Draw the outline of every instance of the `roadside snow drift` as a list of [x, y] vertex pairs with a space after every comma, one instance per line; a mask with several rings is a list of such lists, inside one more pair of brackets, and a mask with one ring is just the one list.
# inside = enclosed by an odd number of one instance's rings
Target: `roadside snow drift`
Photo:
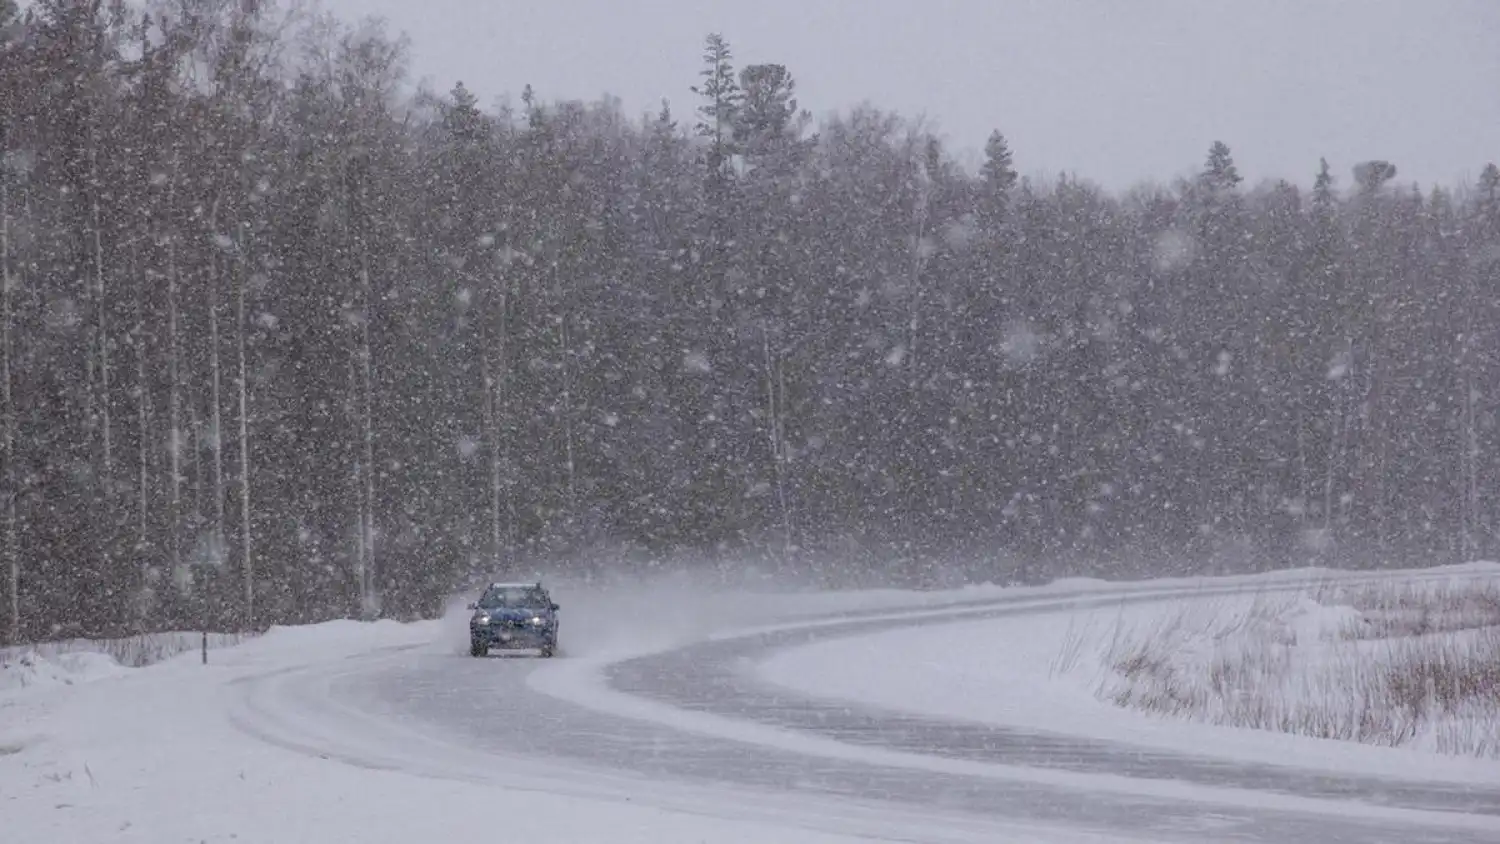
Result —
[[111, 657], [106, 654], [86, 651], [76, 651], [48, 657], [36, 652], [24, 652], [0, 663], [0, 694], [21, 688], [67, 685], [118, 675], [126, 671]]
[[289, 667], [355, 658], [376, 648], [443, 648], [445, 622], [414, 624], [336, 622], [303, 628], [274, 629], [259, 640], [217, 653], [206, 668], [194, 653], [140, 670], [122, 669], [105, 655], [78, 653], [21, 666], [31, 678], [0, 692], [0, 838], [8, 842], [227, 842], [277, 844], [296, 842], [380, 844], [469, 840], [502, 824], [505, 838], [512, 840], [598, 842], [851, 842], [859, 839], [738, 820], [722, 820], [609, 801], [587, 800], [541, 792], [509, 792], [485, 786], [361, 768], [299, 754], [257, 742], [233, 727], [225, 716], [233, 704], [232, 679]]
[[1098, 695], [1118, 705], [1215, 724], [1500, 760], [1500, 585], [1488, 579], [1459, 582], [1417, 583], [1395, 581], [1357, 586], [1326, 586], [1311, 593], [1264, 597], [1239, 607], [1185, 606], [1148, 626], [1116, 629], [1102, 659], [1107, 670]]
[[[872, 826], [844, 821], [845, 807], [785, 813], [731, 791], [658, 799], [662, 789], [613, 777], [588, 785], [597, 772], [579, 770], [545, 773], [468, 754], [441, 767], [461, 772], [465, 765], [526, 772], [519, 789], [394, 766], [374, 766], [258, 740], [234, 720], [245, 710], [243, 681], [353, 669], [406, 654], [457, 658], [466, 648], [466, 597], [439, 621], [412, 624], [341, 622], [273, 630], [236, 646], [212, 651], [206, 667], [195, 650], [144, 668], [122, 668], [105, 642], [9, 653], [0, 686], [0, 841], [219, 842], [405, 844], [490, 837], [499, 828], [507, 840], [671, 844], [675, 842], [780, 842], [816, 844], [879, 840], [845, 832]], [[687, 577], [621, 589], [562, 583], [553, 591], [563, 607], [563, 653], [601, 654], [672, 646], [749, 620], [810, 615], [840, 609], [976, 597], [982, 589], [937, 596], [883, 591], [832, 596], [723, 594]], [[297, 711], [293, 701], [274, 701], [273, 715], [307, 721], [291, 730], [310, 735], [331, 727], [317, 719], [329, 713]], [[402, 725], [371, 722], [342, 726], [367, 731], [360, 740], [400, 748]], [[1033, 834], [1020, 825], [1000, 840], [1018, 842], [1099, 842], [1097, 835]], [[452, 750], [430, 745], [421, 752], [441, 754]], [[551, 789], [559, 781], [578, 787]]]
[[[492, 752], [429, 742], [430, 734], [374, 709], [353, 712], [348, 701], [320, 700], [318, 678], [355, 675], [400, 660], [466, 660], [466, 597], [442, 620], [415, 624], [341, 622], [272, 630], [247, 642], [212, 651], [205, 667], [195, 649], [146, 668], [122, 668], [120, 657], [83, 648], [6, 654], [0, 684], [0, 841], [412, 843], [492, 837], [498, 827], [507, 839], [583, 842], [842, 842], [888, 840], [1043, 842], [1050, 844], [1124, 840], [1085, 831], [1034, 828], [986, 817], [969, 831], [953, 818], [940, 834], [933, 811], [908, 812], [781, 795], [746, 794], [725, 786], [640, 782], [638, 777], [575, 767], [565, 760], [508, 759], [498, 766]], [[1097, 696], [1110, 671], [1105, 644], [1127, 640], [1115, 631], [1156, 629], [1161, 608], [1134, 606], [1079, 614], [1056, 613], [905, 629], [892, 636], [838, 640], [782, 654], [763, 667], [768, 678], [804, 689], [964, 717], [1021, 722], [1201, 750], [1206, 739], [1245, 756], [1278, 756], [1274, 739], [1306, 740], [1260, 733], [1238, 743], [1210, 725], [1155, 720], [1101, 702]], [[574, 691], [593, 691], [598, 668], [613, 659], [779, 624], [810, 622], [838, 612], [942, 612], [944, 606], [999, 597], [1106, 589], [1126, 594], [1172, 583], [1109, 585], [1089, 581], [1021, 591], [984, 587], [938, 593], [879, 591], [836, 594], [727, 592], [690, 577], [624, 584], [555, 583], [553, 593], [562, 606], [561, 659], [495, 665], [533, 680], [510, 688], [570, 685]], [[1409, 779], [1424, 764], [1431, 775], [1500, 781], [1495, 764], [1410, 753], [1394, 764], [1387, 750], [1328, 742], [1347, 752], [1333, 761], [1353, 771], [1396, 767]], [[331, 731], [372, 753], [340, 755], [317, 743]], [[256, 714], [280, 723], [246, 724], [244, 717]]]
[[[1495, 670], [1494, 628], [1483, 624], [1489, 595], [1497, 594], [1490, 567], [1455, 567], [1452, 578], [1360, 586], [1327, 582], [1227, 596], [1189, 598], [912, 628], [818, 643], [779, 652], [752, 669], [764, 681], [798, 691], [888, 709], [1118, 741], [1194, 754], [1411, 778], [1500, 783], [1500, 761], [1491, 757], [1500, 710], [1496, 682], [1483, 680]], [[1446, 631], [1413, 633], [1401, 613]], [[1420, 610], [1421, 606], [1450, 607], [1456, 614]]]

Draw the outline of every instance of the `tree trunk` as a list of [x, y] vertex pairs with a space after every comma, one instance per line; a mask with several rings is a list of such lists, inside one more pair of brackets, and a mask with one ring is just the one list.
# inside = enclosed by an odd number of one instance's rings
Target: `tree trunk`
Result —
[[169, 510], [169, 541], [173, 578], [182, 578], [182, 558], [181, 551], [182, 519], [181, 487], [183, 482], [182, 453], [185, 446], [181, 421], [180, 347], [177, 290], [178, 275], [176, 251], [176, 232], [168, 236], [167, 251], [167, 283], [169, 350], [168, 355], [169, 397], [169, 471], [170, 475]]
[[562, 425], [564, 441], [566, 481], [566, 500], [569, 524], [577, 517], [576, 502], [576, 472], [572, 404], [571, 364], [572, 348], [569, 331], [572, 302], [569, 290], [565, 288], [558, 267], [558, 258], [552, 259], [552, 286], [556, 291], [561, 310], [559, 321], [559, 341], [562, 399], [561, 403]]
[[915, 228], [911, 251], [910, 286], [912, 301], [908, 327], [908, 342], [904, 361], [907, 371], [911, 374], [910, 383], [915, 387], [921, 377], [917, 371], [918, 333], [921, 327], [921, 314], [925, 301], [925, 291], [920, 282], [924, 267], [922, 251], [927, 229], [931, 187], [925, 180], [917, 197], [917, 206], [914, 213]]
[[1460, 448], [1460, 521], [1461, 563], [1478, 559], [1479, 551], [1477, 540], [1479, 507], [1478, 482], [1478, 462], [1480, 455], [1476, 419], [1475, 380], [1474, 375], [1475, 357], [1473, 351], [1474, 313], [1479, 303], [1475, 297], [1474, 280], [1471, 273], [1468, 305], [1465, 309], [1465, 320], [1461, 353], [1461, 387], [1463, 391]]
[[242, 571], [244, 596], [244, 622], [246, 631], [256, 629], [255, 595], [254, 588], [255, 566], [252, 552], [250, 467], [248, 443], [248, 390], [246, 344], [246, 288], [248, 284], [248, 275], [243, 266], [244, 256], [243, 243], [237, 253], [241, 265], [237, 289], [236, 331], [237, 339], [238, 442], [239, 462]]
[[20, 641], [20, 606], [19, 595], [20, 567], [18, 549], [17, 499], [19, 495], [15, 465], [15, 436], [16, 416], [13, 401], [11, 370], [12, 348], [12, 297], [16, 283], [10, 272], [9, 202], [8, 187], [5, 174], [0, 171], [0, 397], [3, 401], [3, 429], [0, 433], [0, 451], [3, 455], [3, 472], [5, 511], [4, 555], [6, 564], [7, 611], [6, 641], [14, 645]]
[[[509, 399], [509, 310], [512, 299], [510, 288], [502, 294], [499, 328], [498, 388], [496, 416], [497, 420], [496, 437], [499, 442], [493, 478], [493, 491], [498, 501], [503, 493], [500, 470], [501, 458], [509, 455], [512, 444], [511, 438], [502, 436], [503, 431], [499, 424], [501, 413]], [[515, 495], [504, 495], [506, 518], [506, 541], [504, 546], [508, 551], [517, 545], [517, 521], [515, 509]]]
[[1306, 411], [1302, 402], [1299, 398], [1295, 414], [1296, 436], [1296, 487], [1298, 491], [1299, 507], [1297, 522], [1299, 530], [1305, 528], [1312, 494], [1307, 452]]
[[1369, 480], [1373, 487], [1369, 492], [1377, 549], [1382, 558], [1381, 565], [1387, 552], [1389, 515], [1387, 505], [1388, 485], [1387, 478], [1388, 430], [1386, 405], [1388, 393], [1387, 331], [1381, 329], [1383, 318], [1380, 313], [1381, 307], [1377, 305], [1372, 335], [1369, 341], [1371, 357], [1365, 370], [1370, 374], [1366, 397], [1369, 419], [1368, 426], [1370, 442], [1366, 446], [1370, 453], [1367, 460]]
[[360, 247], [360, 280], [364, 307], [361, 323], [360, 359], [363, 402], [362, 413], [363, 471], [362, 507], [363, 517], [362, 524], [366, 571], [366, 589], [365, 608], [367, 616], [379, 614], [380, 595], [375, 548], [374, 513], [375, 497], [374, 486], [375, 466], [373, 456], [373, 400], [372, 353], [370, 341], [370, 323], [373, 317], [373, 293], [366, 242], [361, 238]]
[[[180, 359], [177, 289], [178, 279], [177, 256], [177, 231], [170, 221], [164, 238], [166, 251], [167, 333], [169, 426], [168, 435], [169, 507], [167, 524], [171, 582], [178, 584], [182, 583], [181, 534], [181, 521], [182, 449], [184, 445], [181, 424]], [[181, 166], [180, 155], [174, 153], [163, 213], [171, 220], [176, 211], [176, 190]]]
[[[485, 434], [489, 444], [490, 458], [490, 555], [495, 560], [499, 560], [501, 545], [501, 447], [497, 419], [497, 378], [492, 370], [486, 325], [487, 321], [482, 315], [480, 320], [482, 380], [485, 390], [483, 403]], [[503, 334], [500, 341], [503, 349]]]
[[568, 517], [570, 524], [577, 516], [576, 469], [572, 406], [571, 368], [569, 359], [571, 355], [571, 343], [568, 331], [569, 315], [566, 310], [562, 317], [561, 332], [562, 358], [562, 408], [565, 445]]
[[1356, 367], [1353, 339], [1346, 337], [1344, 343], [1344, 358], [1346, 370], [1333, 386], [1334, 405], [1333, 412], [1334, 425], [1329, 437], [1329, 450], [1324, 489], [1324, 542], [1331, 541], [1335, 538], [1334, 521], [1334, 510], [1336, 502], [1341, 514], [1347, 514], [1342, 495], [1335, 497], [1338, 482], [1337, 473], [1342, 469], [1347, 473], [1344, 479], [1346, 493], [1355, 487], [1358, 461], [1351, 460], [1349, 442], [1355, 420], [1350, 417], [1356, 412], [1349, 406], [1353, 380], [1362, 372]]
[[[225, 492], [222, 443], [222, 397], [218, 292], [218, 251], [221, 241], [217, 228], [219, 199], [216, 199], [210, 218], [210, 236], [214, 246], [208, 261], [208, 281], [207, 288], [210, 337], [211, 405], [211, 431], [213, 450], [213, 479], [214, 521], [212, 533], [213, 554], [222, 555], [226, 549], [225, 534]], [[214, 562], [222, 563], [222, 557]]]
[[104, 528], [103, 541], [99, 547], [103, 580], [109, 584], [123, 586], [125, 581], [115, 569], [113, 562], [116, 539], [116, 520], [113, 466], [110, 370], [109, 358], [108, 307], [101, 229], [103, 218], [99, 197], [102, 181], [98, 165], [96, 115], [90, 115], [88, 134], [88, 151], [90, 211], [89, 232], [91, 245], [90, 254], [96, 322], [95, 326], [98, 381], [95, 411], [101, 446], [102, 470], [98, 486], [101, 508], [100, 518]]
[[136, 551], [138, 570], [138, 615], [136, 620], [138, 632], [145, 632], [150, 609], [146, 602], [150, 581], [150, 558], [147, 552], [149, 543], [148, 524], [149, 477], [148, 468], [151, 390], [147, 380], [145, 314], [145, 292], [144, 275], [138, 261], [138, 246], [133, 243], [131, 247], [131, 271], [136, 280], [134, 340], [136, 356], [137, 423], [138, 427], [137, 528]]
[[100, 417], [100, 428], [104, 477], [104, 494], [110, 496], [110, 480], [112, 476], [112, 447], [110, 405], [110, 381], [106, 289], [101, 230], [102, 213], [98, 196], [101, 179], [98, 168], [96, 128], [91, 125], [89, 141], [91, 240], [91, 248], [96, 303], [98, 358], [100, 385], [98, 413]]
[[[352, 498], [356, 505], [355, 570], [356, 600], [350, 611], [363, 615], [369, 602], [369, 583], [366, 541], [367, 537], [362, 478], [364, 469], [361, 453], [355, 450], [353, 460], [353, 471], [350, 477]], [[352, 428], [359, 424], [358, 377], [354, 353], [348, 359], [348, 397], [345, 404], [348, 422]]]
[[[208, 485], [205, 475], [206, 470], [201, 455], [201, 446], [203, 423], [199, 417], [199, 411], [196, 403], [189, 403], [189, 452], [193, 466], [193, 517], [191, 521], [195, 529], [200, 528], [203, 520], [205, 490]], [[201, 558], [194, 562], [205, 562]], [[201, 536], [196, 540], [201, 544]]]
[[784, 450], [781, 425], [785, 394], [781, 363], [778, 355], [773, 357], [768, 331], [763, 325], [763, 354], [765, 367], [769, 442], [775, 487], [783, 530], [783, 561], [790, 552], [792, 544], [792, 527], [784, 477]]

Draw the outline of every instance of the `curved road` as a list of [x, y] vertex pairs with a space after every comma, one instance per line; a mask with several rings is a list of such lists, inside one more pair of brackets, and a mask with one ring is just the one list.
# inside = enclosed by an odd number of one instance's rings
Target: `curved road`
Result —
[[[866, 814], [863, 831], [879, 830], [892, 840], [950, 841], [1001, 840], [1019, 823], [1097, 832], [1102, 840], [1286, 842], [1424, 844], [1500, 841], [1500, 790], [1322, 774], [1310, 770], [1218, 760], [1055, 734], [954, 722], [809, 697], [756, 682], [740, 666], [773, 650], [909, 624], [933, 624], [1020, 613], [1061, 611], [1078, 605], [1156, 599], [1160, 596], [1114, 594], [1017, 599], [954, 606], [946, 612], [928, 609], [905, 618], [869, 613], [691, 645], [596, 666], [612, 691], [691, 713], [778, 729], [791, 737], [958, 763], [1035, 768], [1038, 781], [892, 764], [715, 735], [613, 712], [606, 706], [540, 692], [536, 681], [568, 663], [499, 658], [474, 660], [448, 647], [371, 656], [341, 668], [273, 675], [248, 682], [237, 723], [269, 741], [359, 764], [410, 769], [433, 776], [506, 777], [508, 783], [568, 783], [568, 771], [614, 774], [621, 782], [646, 782], [690, 808], [692, 789], [710, 786], [742, 794], [746, 814], [764, 797], [764, 813], [792, 814], [774, 807], [774, 798], [818, 799], [823, 819], [836, 818], [845, 828]], [[1168, 782], [1163, 794], [1084, 789], [1042, 774], [1063, 772]], [[1238, 800], [1184, 799], [1169, 792], [1175, 782], [1237, 791]], [[1377, 816], [1383, 808], [1417, 810], [1399, 819]], [[1295, 802], [1306, 797], [1328, 802], [1308, 808]], [[405, 750], [393, 747], [405, 735]]]

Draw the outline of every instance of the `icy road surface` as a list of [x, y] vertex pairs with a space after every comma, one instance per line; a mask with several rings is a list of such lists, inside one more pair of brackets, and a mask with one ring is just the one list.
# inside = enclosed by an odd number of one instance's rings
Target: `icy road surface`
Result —
[[[1062, 829], [1101, 840], [1295, 842], [1491, 842], [1500, 840], [1500, 787], [1398, 780], [1230, 760], [1040, 731], [954, 721], [823, 699], [760, 682], [747, 667], [773, 651], [839, 637], [1018, 614], [1057, 613], [1102, 602], [1185, 599], [1246, 587], [1199, 586], [1188, 589], [995, 598], [948, 607], [791, 623], [778, 628], [609, 655], [576, 610], [563, 621], [563, 644], [568, 649], [571, 624], [597, 647], [549, 662], [500, 656], [472, 660], [458, 639], [444, 647], [408, 648], [346, 660], [345, 664], [246, 679], [236, 720], [244, 730], [281, 746], [362, 766], [461, 780], [643, 802], [688, 811], [770, 818], [819, 830], [906, 841], [1064, 840]], [[888, 665], [891, 683], [901, 683], [901, 665]]]

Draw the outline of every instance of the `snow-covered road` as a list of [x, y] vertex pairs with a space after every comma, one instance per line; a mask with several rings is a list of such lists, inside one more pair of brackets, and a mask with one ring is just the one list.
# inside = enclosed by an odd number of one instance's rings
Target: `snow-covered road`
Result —
[[[1021, 615], [1071, 612], [1085, 606], [1212, 595], [1216, 590], [1198, 586], [1143, 593], [1009, 598], [911, 612], [795, 623], [749, 635], [722, 636], [643, 654], [587, 655], [548, 663], [506, 658], [472, 660], [455, 648], [403, 651], [357, 659], [345, 666], [255, 679], [246, 683], [241, 723], [262, 737], [362, 764], [446, 777], [599, 796], [620, 795], [672, 809], [796, 823], [806, 828], [902, 840], [1006, 840], [1029, 828], [1036, 840], [1063, 840], [1063, 828], [1104, 839], [1288, 841], [1430, 842], [1493, 841], [1500, 832], [1500, 787], [1337, 774], [1315, 769], [1314, 764], [1259, 764], [1039, 731], [944, 719], [801, 694], [757, 680], [748, 667], [775, 651], [839, 638]], [[883, 666], [893, 684], [902, 683], [902, 665]]]
[[[1336, 769], [1308, 753], [1232, 754], [1163, 742], [1130, 742], [1094, 724], [988, 721], [903, 705], [911, 696], [857, 691], [936, 675], [914, 669], [926, 650], [1003, 647], [980, 624], [1014, 637], [1101, 606], [1204, 599], [1226, 592], [1267, 591], [1323, 575], [1291, 577], [1166, 581], [1127, 585], [1080, 582], [1037, 589], [828, 596], [726, 596], [691, 588], [562, 590], [564, 656], [554, 660], [467, 657], [463, 616], [417, 625], [342, 623], [281, 631], [215, 655], [207, 669], [188, 658], [33, 695], [0, 696], [0, 828], [24, 832], [20, 840], [391, 842], [449, 840], [502, 818], [510, 835], [572, 841], [978, 842], [1411, 842], [1500, 841], [1500, 777], [1495, 768], [1436, 762], [1424, 770], [1368, 772], [1353, 753]], [[869, 650], [894, 638], [920, 644], [885, 663]], [[1024, 660], [1047, 658], [1045, 643]]]

